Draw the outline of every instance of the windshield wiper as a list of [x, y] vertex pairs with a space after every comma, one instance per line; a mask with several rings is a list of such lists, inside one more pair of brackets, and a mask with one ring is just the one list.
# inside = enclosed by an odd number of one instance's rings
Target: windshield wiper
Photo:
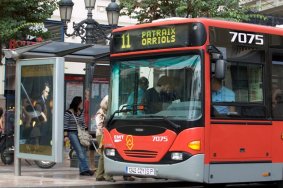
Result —
[[162, 118], [167, 122], [174, 128], [178, 130], [182, 127], [181, 126], [177, 124], [165, 117]]
[[167, 117], [163, 116], [157, 116], [151, 115], [149, 116], [145, 116], [147, 117], [156, 118], [160, 118], [164, 120], [169, 124], [172, 125], [170, 126], [177, 130], [180, 130], [181, 126], [168, 119]]
[[[115, 111], [114, 112], [110, 117], [106, 125], [107, 128], [112, 122], [115, 115], [115, 114], [120, 113], [124, 113], [134, 111], [134, 108], [132, 108], [136, 105], [123, 105], [122, 108]], [[144, 117], [157, 118], [163, 119], [165, 121], [173, 128], [177, 130], [180, 130], [181, 126], [168, 119], [167, 117], [161, 116], [157, 116], [152, 115], [148, 116], [144, 116]], [[135, 106], [140, 106], [138, 105], [137, 105]], [[129, 107], [131, 108], [126, 108]]]

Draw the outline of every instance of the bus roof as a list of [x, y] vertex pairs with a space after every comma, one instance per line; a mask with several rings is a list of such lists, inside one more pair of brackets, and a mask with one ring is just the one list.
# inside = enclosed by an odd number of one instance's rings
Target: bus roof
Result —
[[151, 27], [161, 26], [165, 25], [182, 24], [194, 22], [200, 22], [207, 26], [213, 26], [221, 28], [226, 28], [231, 29], [248, 31], [255, 32], [270, 34], [279, 35], [283, 36], [283, 29], [269, 26], [265, 26], [254, 24], [238, 22], [229, 21], [213, 19], [203, 18], [189, 18], [185, 19], [180, 19], [164, 21], [135, 25], [123, 27], [113, 30], [113, 32], [119, 32], [128, 30], [132, 30]]

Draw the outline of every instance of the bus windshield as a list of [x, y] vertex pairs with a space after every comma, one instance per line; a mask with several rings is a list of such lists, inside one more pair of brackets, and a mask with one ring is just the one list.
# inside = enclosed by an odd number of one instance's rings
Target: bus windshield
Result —
[[109, 112], [111, 114], [115, 113], [114, 118], [132, 119], [135, 118], [150, 118], [159, 117], [174, 120], [182, 120], [191, 121], [199, 119], [202, 115], [202, 107], [201, 100], [202, 92], [201, 69], [201, 59], [200, 55], [185, 55], [181, 56], [161, 57], [146, 59], [119, 61], [114, 62], [112, 65], [111, 81], [112, 87], [110, 98], [111, 104]]

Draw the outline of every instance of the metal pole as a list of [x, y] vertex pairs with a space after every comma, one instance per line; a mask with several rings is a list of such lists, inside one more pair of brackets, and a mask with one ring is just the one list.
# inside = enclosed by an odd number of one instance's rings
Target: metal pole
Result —
[[21, 159], [16, 157], [16, 155], [14, 155], [14, 159], [15, 163], [14, 165], [15, 169], [14, 168], [15, 172], [15, 176], [21, 176]]
[[[18, 61], [16, 61], [16, 73], [15, 77], [16, 81], [15, 90], [15, 106], [19, 105], [20, 103], [20, 84], [19, 79], [20, 81], [19, 75], [20, 71], [20, 67], [18, 63]], [[18, 146], [17, 145], [19, 141], [17, 138], [19, 138], [19, 130], [20, 128], [17, 121], [19, 118], [19, 116], [20, 110], [16, 110], [19, 108], [15, 108], [15, 113], [14, 130], [14, 146]], [[14, 169], [15, 176], [21, 176], [21, 159], [17, 157], [17, 148], [14, 147]]]
[[[86, 23], [87, 24], [85, 29], [86, 31], [86, 44], [94, 44], [95, 42], [94, 33], [93, 31], [94, 29], [92, 15], [92, 9], [88, 9], [88, 11]], [[84, 82], [85, 88], [83, 89], [87, 89], [87, 88], [91, 90], [92, 77], [91, 79], [90, 76], [91, 74], [92, 76], [91, 69], [91, 65], [88, 63], [86, 63], [85, 78], [85, 84]]]
[[89, 8], [88, 11], [86, 22], [86, 28], [85, 26], [86, 33], [85, 38], [86, 36], [86, 44], [93, 44], [95, 43], [94, 30], [94, 19], [92, 17], [92, 9]]
[[95, 64], [96, 65], [94, 61], [90, 66], [90, 70], [91, 74], [90, 73], [91, 79], [89, 80], [90, 86], [90, 91], [89, 96], [90, 94], [89, 99], [90, 103], [89, 108], [90, 124], [89, 126], [91, 126], [91, 120], [92, 116], [96, 113], [94, 110], [94, 105], [91, 104], [94, 104], [93, 91], [93, 86], [92, 88], [93, 84], [92, 86], [94, 72], [95, 68]]
[[[85, 77], [84, 86], [85, 87], [84, 90], [89, 89], [89, 101], [90, 103], [88, 111], [89, 112], [88, 117], [89, 115], [89, 119], [91, 119], [92, 111], [92, 91], [92, 87], [93, 73], [94, 69], [92, 65], [90, 63], [86, 63]], [[86, 44], [93, 44], [95, 43], [94, 30], [94, 21], [92, 17], [92, 9], [90, 8], [89, 7], [88, 11], [86, 23], [87, 24], [85, 29], [86, 31], [86, 36], [85, 34], [86, 40]], [[89, 125], [87, 125], [90, 129], [90, 122], [92, 121], [89, 121]]]

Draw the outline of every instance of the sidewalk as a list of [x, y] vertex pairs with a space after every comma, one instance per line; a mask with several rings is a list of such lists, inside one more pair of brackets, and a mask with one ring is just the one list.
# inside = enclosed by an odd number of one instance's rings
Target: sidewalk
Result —
[[[123, 181], [122, 177], [118, 176], [113, 177], [117, 180], [115, 183], [105, 182], [95, 182], [95, 176], [80, 176], [78, 168], [70, 167], [70, 160], [66, 159], [63, 164], [56, 164], [53, 168], [49, 169], [42, 169], [35, 165], [32, 160], [28, 161], [32, 164], [30, 165], [24, 160], [22, 160], [21, 172], [21, 176], [14, 176], [14, 165], [5, 165], [0, 161], [0, 187], [18, 187], [16, 188], [23, 187], [83, 187], [118, 187], [125, 184], [133, 184], [133, 188], [138, 184], [161, 183], [168, 183], [173, 181], [158, 180], [150, 178], [138, 178], [133, 182], [127, 182]], [[158, 185], [155, 187], [159, 187]]]

